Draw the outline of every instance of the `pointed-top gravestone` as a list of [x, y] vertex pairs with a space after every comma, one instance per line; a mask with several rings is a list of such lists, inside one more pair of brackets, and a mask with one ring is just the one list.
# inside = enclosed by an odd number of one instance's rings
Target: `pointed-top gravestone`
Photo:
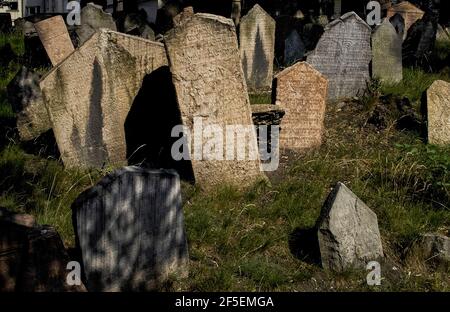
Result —
[[450, 144], [450, 83], [441, 80], [437, 80], [429, 88], [426, 93], [427, 124], [428, 140], [429, 144], [443, 145]]
[[370, 42], [372, 29], [354, 12], [350, 12], [335, 20], [326, 26], [325, 31], [318, 43], [315, 50], [307, 56], [307, 62], [324, 75], [328, 80], [329, 85], [328, 96], [329, 100], [334, 100], [362, 95], [367, 86], [367, 81], [370, 80], [369, 65], [372, 58]]
[[349, 189], [343, 183], [338, 183], [328, 197], [322, 209], [320, 217], [317, 224], [318, 228], [318, 235], [322, 266], [326, 269], [339, 272], [354, 268], [365, 268], [368, 263], [372, 261], [376, 261], [383, 257], [383, 251], [380, 233], [376, 214]]
[[420, 19], [424, 16], [425, 12], [415, 6], [407, 1], [403, 1], [390, 7], [387, 11], [387, 17], [390, 18], [394, 16], [395, 14], [399, 14], [403, 17], [405, 25], [403, 36], [403, 40], [406, 39], [407, 34], [409, 29], [416, 21]]
[[396, 14], [389, 18], [389, 19], [391, 23], [394, 27], [397, 33], [401, 38], [403, 40], [405, 32], [405, 21], [403, 17], [398, 13], [396, 13]]
[[401, 81], [403, 78], [402, 53], [402, 39], [388, 19], [385, 19], [382, 24], [377, 27], [372, 35], [372, 50], [373, 54], [372, 65], [372, 76], [379, 79], [383, 82], [393, 83]]
[[240, 42], [240, 50], [244, 73], [247, 83], [248, 89], [251, 91], [266, 90], [270, 89], [272, 81], [273, 69], [275, 38], [275, 20], [262, 8], [257, 4], [241, 19], [239, 36]]
[[288, 66], [292, 65], [303, 58], [305, 53], [305, 45], [302, 39], [298, 33], [296, 29], [292, 30], [288, 36], [285, 41], [284, 62], [285, 65]]
[[133, 166], [117, 170], [102, 179], [97, 185], [81, 194], [72, 206], [75, 232], [81, 253], [86, 280], [86, 286], [89, 291], [148, 291], [158, 286], [172, 274], [179, 273], [186, 276], [188, 258], [179, 177], [174, 171], [148, 170]]
[[437, 29], [436, 40], [439, 41], [446, 42], [450, 41], [450, 33], [445, 28], [440, 25], [438, 25]]

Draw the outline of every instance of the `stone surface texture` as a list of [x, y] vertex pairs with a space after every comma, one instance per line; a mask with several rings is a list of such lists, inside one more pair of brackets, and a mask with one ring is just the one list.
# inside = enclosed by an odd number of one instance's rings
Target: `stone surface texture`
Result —
[[111, 14], [104, 12], [101, 6], [92, 3], [88, 3], [81, 11], [81, 25], [77, 27], [76, 32], [78, 37], [79, 45], [83, 44], [98, 30], [103, 28], [115, 31], [118, 30]]
[[426, 93], [427, 124], [428, 140], [429, 144], [443, 145], [450, 144], [450, 83], [441, 80], [437, 80], [429, 88]]
[[404, 18], [405, 26], [403, 36], [403, 40], [406, 39], [407, 34], [409, 29], [413, 24], [424, 16], [425, 12], [415, 6], [407, 1], [403, 1], [390, 7], [387, 11], [387, 17], [390, 18], [396, 14], [400, 14]]

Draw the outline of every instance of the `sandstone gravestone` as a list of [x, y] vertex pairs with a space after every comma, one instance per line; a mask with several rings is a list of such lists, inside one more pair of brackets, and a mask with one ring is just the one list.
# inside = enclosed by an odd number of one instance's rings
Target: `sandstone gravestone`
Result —
[[240, 50], [244, 73], [249, 91], [266, 90], [271, 88], [273, 69], [275, 38], [275, 20], [257, 4], [242, 18], [240, 25], [240, 31], [239, 35], [240, 43]]
[[88, 291], [146, 291], [154, 289], [172, 273], [186, 274], [188, 258], [179, 177], [174, 171], [148, 170], [133, 166], [115, 171], [102, 179], [97, 185], [81, 194], [73, 204], [74, 226], [82, 257]]
[[369, 69], [369, 65], [372, 58], [370, 45], [371, 29], [355, 12], [349, 12], [326, 26], [325, 31], [318, 43], [315, 50], [307, 56], [307, 62], [324, 75], [328, 80], [328, 99], [333, 100], [349, 97], [360, 96], [365, 91], [367, 82], [370, 78]]
[[397, 13], [388, 19], [390, 20], [390, 21], [394, 27], [397, 33], [402, 39], [403, 40], [405, 32], [405, 21], [403, 17], [398, 13]]
[[69, 167], [102, 167], [105, 163], [120, 164], [125, 163], [127, 156], [124, 124], [135, 97], [141, 86], [144, 76], [163, 66], [167, 66], [167, 60], [163, 44], [132, 36], [107, 30], [100, 30], [74, 53], [46, 75], [42, 80], [40, 84], [55, 136], [64, 164]]
[[371, 210], [349, 189], [343, 183], [338, 183], [327, 199], [322, 209], [321, 215], [318, 221], [318, 233], [319, 243], [322, 265], [326, 269], [338, 272], [353, 268], [365, 268], [370, 261], [376, 261], [383, 257], [383, 251], [380, 233], [376, 214]]
[[280, 148], [299, 151], [319, 146], [321, 145], [324, 126], [324, 122], [327, 93], [327, 82], [326, 78], [306, 62], [299, 62], [277, 74], [275, 78], [276, 92], [276, 103], [285, 110], [285, 115], [281, 123], [280, 142]]
[[388, 19], [385, 19], [382, 24], [377, 27], [372, 35], [372, 52], [373, 56], [372, 63], [372, 77], [378, 78], [383, 82], [389, 82], [393, 83], [401, 81], [403, 78], [402, 53], [402, 40], [400, 36], [396, 31], [394, 27]]
[[117, 30], [116, 25], [112, 16], [112, 15], [107, 13], [103, 11], [102, 6], [92, 3], [88, 3], [81, 11], [81, 25], [77, 27], [76, 31], [78, 38], [80, 46], [86, 42], [98, 29], [104, 28], [115, 31]]
[[407, 1], [403, 1], [390, 7], [387, 11], [387, 18], [392, 18], [395, 14], [399, 14], [403, 17], [405, 25], [403, 37], [403, 40], [406, 39], [407, 34], [409, 29], [416, 21], [420, 19], [424, 16], [425, 12], [421, 10], [409, 2]]
[[[218, 134], [222, 131], [223, 137], [227, 131], [236, 127], [245, 129], [245, 131], [234, 131], [235, 139], [230, 137], [211, 152], [205, 148], [205, 144], [197, 137], [191, 140], [201, 145], [203, 151], [196, 155], [191, 147], [189, 151], [195, 177], [195, 180], [206, 187], [226, 183], [242, 186], [250, 184], [260, 177], [256, 132], [252, 124], [250, 104], [240, 59], [235, 27], [231, 19], [209, 14], [193, 14], [186, 10], [174, 19], [175, 27], [166, 34], [165, 41], [166, 47], [183, 123], [192, 133], [195, 125], [193, 121], [201, 119], [203, 124], [203, 129], [209, 126], [221, 129]], [[243, 144], [246, 151], [244, 159], [238, 159], [235, 152], [235, 147]], [[220, 155], [228, 156], [221, 160], [217, 160]], [[220, 146], [225, 148], [220, 153]], [[226, 151], [232, 151], [231, 155]]]
[[302, 39], [296, 30], [292, 30], [288, 36], [285, 41], [284, 60], [284, 65], [289, 66], [300, 60], [304, 57], [305, 51], [305, 45]]
[[74, 47], [65, 24], [65, 22], [62, 16], [59, 15], [54, 17], [47, 19], [34, 24], [35, 28], [44, 47], [51, 61], [53, 66], [55, 66], [65, 59], [66, 57], [74, 51]]
[[429, 88], [426, 93], [427, 122], [428, 132], [428, 141], [430, 144], [443, 145], [450, 144], [450, 83], [441, 80], [437, 80]]

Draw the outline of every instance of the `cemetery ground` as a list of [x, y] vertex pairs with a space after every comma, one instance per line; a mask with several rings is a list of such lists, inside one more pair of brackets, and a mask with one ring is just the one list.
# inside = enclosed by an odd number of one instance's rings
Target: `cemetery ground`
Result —
[[[162, 290], [181, 291], [450, 291], [450, 272], [431, 269], [405, 256], [422, 233], [443, 232], [450, 230], [450, 146], [440, 147], [425, 144], [420, 125], [415, 123], [413, 115], [420, 116], [420, 102], [422, 94], [435, 79], [450, 81], [450, 69], [448, 65], [439, 74], [431, 74], [417, 69], [405, 68], [403, 81], [395, 85], [379, 85], [374, 81], [366, 95], [348, 102], [328, 103], [326, 113], [324, 143], [320, 148], [301, 155], [290, 155], [284, 158], [278, 171], [269, 175], [270, 181], [262, 181], [247, 189], [241, 191], [225, 185], [213, 191], [205, 192], [189, 184], [183, 184], [184, 209], [190, 256], [189, 278], [182, 279], [172, 278]], [[84, 189], [94, 185], [104, 175], [113, 169], [82, 171], [64, 169], [50, 134], [31, 142], [21, 143], [14, 129], [14, 115], [6, 99], [6, 85], [20, 68], [20, 56], [0, 72], [0, 206], [11, 210], [35, 215], [38, 223], [53, 225], [61, 235], [67, 248], [75, 247], [70, 205]], [[382, 264], [382, 286], [370, 287], [366, 283], [366, 272], [329, 273], [320, 268], [314, 258], [299, 250], [299, 242], [314, 225], [326, 196], [337, 181], [343, 182], [377, 214], [387, 262]], [[23, 43], [18, 35], [0, 37], [0, 47], [9, 42], [18, 56], [23, 53]], [[449, 44], [436, 47], [437, 59], [448, 60]], [[412, 107], [408, 112], [393, 108], [404, 97], [408, 97]], [[265, 95], [250, 96], [253, 102], [265, 101]]]

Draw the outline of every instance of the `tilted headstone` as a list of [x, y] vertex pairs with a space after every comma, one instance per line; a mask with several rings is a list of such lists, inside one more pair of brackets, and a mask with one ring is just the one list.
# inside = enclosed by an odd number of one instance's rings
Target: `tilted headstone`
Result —
[[338, 183], [328, 197], [322, 209], [320, 217], [317, 224], [318, 230], [318, 235], [322, 266], [326, 269], [339, 272], [354, 268], [360, 268], [365, 269], [367, 264], [372, 261], [380, 260], [383, 256], [383, 251], [380, 232], [379, 233], [378, 222], [376, 214], [349, 189], [343, 183]]
[[440, 80], [436, 80], [426, 92], [426, 102], [428, 137], [428, 141], [430, 144], [443, 145], [450, 144], [450, 83]]
[[143, 169], [139, 167], [132, 166], [117, 170], [103, 178], [97, 185], [81, 194], [73, 204], [74, 227], [82, 258], [88, 291], [146, 291], [154, 289], [167, 279], [169, 275], [178, 273], [185, 276], [187, 271], [188, 255], [181, 198], [179, 175], [173, 171]]
[[58, 15], [44, 20], [34, 24], [35, 28], [44, 47], [51, 61], [53, 66], [55, 66], [65, 59], [69, 55], [75, 50], [73, 45], [64, 20], [62, 16]]
[[369, 65], [372, 58], [370, 43], [372, 29], [354, 12], [350, 12], [333, 21], [325, 27], [325, 31], [318, 43], [315, 50], [307, 56], [307, 62], [324, 75], [328, 80], [328, 98], [331, 100], [359, 96], [364, 92], [367, 86], [367, 81], [370, 80]]
[[111, 14], [104, 12], [101, 6], [92, 3], [88, 3], [81, 11], [81, 25], [78, 26], [76, 30], [80, 46], [86, 42], [98, 29], [104, 28], [115, 31], [118, 30]]
[[275, 20], [257, 4], [241, 19], [239, 36], [240, 42], [240, 50], [244, 73], [247, 83], [249, 91], [266, 90], [271, 88], [273, 72], [274, 51], [275, 41]]
[[232, 143], [224, 140], [223, 149], [223, 160], [217, 160], [217, 151], [220, 147], [211, 152], [205, 148], [206, 143], [197, 137], [192, 139], [193, 144], [201, 145], [201, 155], [195, 155], [195, 149], [190, 148], [189, 152], [196, 181], [205, 187], [227, 183], [240, 186], [249, 185], [261, 176], [259, 166], [260, 162], [257, 147], [256, 132], [253, 126], [249, 98], [240, 59], [235, 27], [232, 20], [216, 15], [199, 13], [195, 15], [186, 10], [174, 19], [175, 27], [165, 35], [165, 42], [183, 124], [193, 133], [195, 129], [195, 121], [201, 119], [204, 129], [210, 125], [221, 129], [224, 137], [228, 127], [244, 127], [246, 131], [235, 131], [234, 146], [243, 144], [246, 152], [243, 160], [236, 158], [237, 152], [230, 156], [225, 150], [233, 152]]
[[144, 76], [163, 66], [167, 66], [167, 59], [163, 44], [132, 36], [107, 30], [100, 30], [58, 66], [51, 71], [42, 79], [40, 84], [55, 136], [63, 162], [68, 167], [101, 167], [106, 163], [121, 164], [126, 163], [127, 153], [124, 124], [134, 100], [141, 86]]
[[324, 122], [327, 94], [327, 82], [326, 78], [306, 62], [299, 62], [277, 74], [275, 78], [276, 92], [276, 103], [285, 110], [285, 115], [281, 123], [280, 142], [280, 148], [297, 151], [301, 151], [310, 148], [316, 147], [321, 145], [324, 126]]
[[397, 13], [390, 17], [389, 19], [391, 23], [394, 27], [397, 33], [401, 38], [403, 40], [405, 32], [405, 21], [401, 14]]
[[377, 78], [384, 82], [389, 82], [393, 83], [401, 81], [403, 78], [402, 53], [402, 39], [388, 19], [385, 19], [382, 24], [377, 27], [372, 35], [372, 52], [373, 56], [372, 63], [372, 77]]
[[403, 36], [403, 40], [406, 39], [407, 34], [409, 29], [416, 21], [420, 19], [424, 16], [425, 12], [415, 6], [407, 1], [403, 1], [390, 7], [387, 11], [387, 18], [392, 18], [395, 14], [399, 14], [403, 17], [405, 25]]
[[300, 60], [304, 57], [305, 53], [305, 45], [302, 39], [296, 30], [292, 30], [288, 36], [285, 41], [284, 60], [284, 65], [289, 66]]

